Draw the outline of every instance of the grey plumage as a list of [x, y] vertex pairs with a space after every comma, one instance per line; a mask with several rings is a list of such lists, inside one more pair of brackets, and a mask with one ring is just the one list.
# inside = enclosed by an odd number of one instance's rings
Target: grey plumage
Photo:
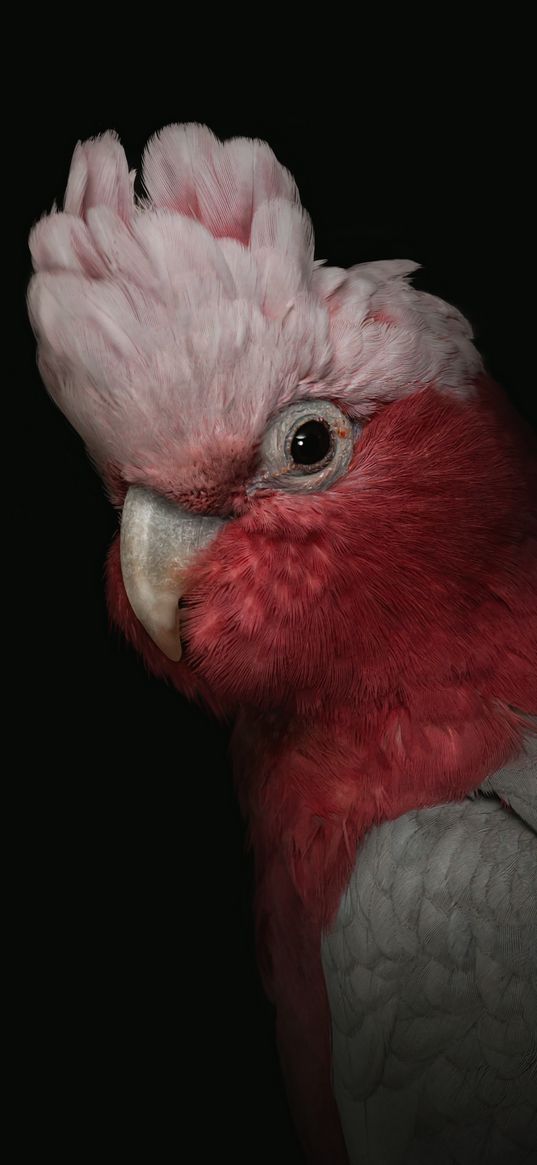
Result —
[[331, 931], [324, 936], [322, 955], [332, 1019], [334, 1086], [351, 1165], [525, 1165], [537, 1159], [537, 740], [533, 738], [518, 761], [486, 780], [478, 796], [403, 815], [370, 831], [359, 849], [356, 866]]

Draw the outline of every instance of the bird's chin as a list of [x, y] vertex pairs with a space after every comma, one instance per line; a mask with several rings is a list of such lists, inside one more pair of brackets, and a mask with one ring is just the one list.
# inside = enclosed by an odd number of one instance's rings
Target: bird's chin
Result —
[[219, 719], [228, 716], [235, 710], [236, 701], [229, 698], [227, 694], [218, 690], [205, 676], [203, 667], [191, 647], [187, 632], [181, 632], [182, 653], [179, 661], [170, 660], [150, 638], [142, 627], [143, 642], [138, 641], [133, 644], [142, 657], [149, 671], [157, 677], [165, 679], [173, 685], [179, 693], [189, 700], [201, 703]]

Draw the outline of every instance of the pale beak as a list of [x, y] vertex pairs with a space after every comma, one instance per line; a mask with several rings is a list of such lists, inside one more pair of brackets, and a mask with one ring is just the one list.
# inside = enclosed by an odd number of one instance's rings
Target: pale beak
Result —
[[209, 516], [195, 516], [149, 489], [141, 486], [130, 486], [122, 511], [120, 546], [122, 575], [128, 599], [137, 617], [153, 640], [168, 658], [177, 662], [182, 655], [178, 603], [185, 590], [184, 575], [196, 557], [216, 536], [225, 524], [225, 519]]

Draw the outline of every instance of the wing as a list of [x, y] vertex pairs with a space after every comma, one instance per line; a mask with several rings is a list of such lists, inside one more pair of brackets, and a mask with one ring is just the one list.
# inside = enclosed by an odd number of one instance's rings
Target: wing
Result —
[[[537, 752], [534, 738], [516, 768], [511, 765], [485, 782], [486, 795], [407, 814], [372, 830], [360, 848], [357, 863], [331, 932], [324, 936], [322, 955], [332, 1019], [334, 1089], [352, 1165], [498, 1165], [515, 1165], [536, 1160], [537, 1140], [537, 837], [531, 825], [537, 814]], [[497, 798], [512, 801], [513, 813]]]

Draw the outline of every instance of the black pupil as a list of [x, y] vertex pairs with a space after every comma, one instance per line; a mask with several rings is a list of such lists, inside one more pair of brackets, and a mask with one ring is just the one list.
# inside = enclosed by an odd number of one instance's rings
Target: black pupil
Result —
[[291, 456], [294, 462], [301, 465], [312, 465], [322, 460], [330, 450], [331, 440], [330, 431], [326, 423], [320, 420], [311, 420], [306, 422], [298, 428], [291, 442]]

